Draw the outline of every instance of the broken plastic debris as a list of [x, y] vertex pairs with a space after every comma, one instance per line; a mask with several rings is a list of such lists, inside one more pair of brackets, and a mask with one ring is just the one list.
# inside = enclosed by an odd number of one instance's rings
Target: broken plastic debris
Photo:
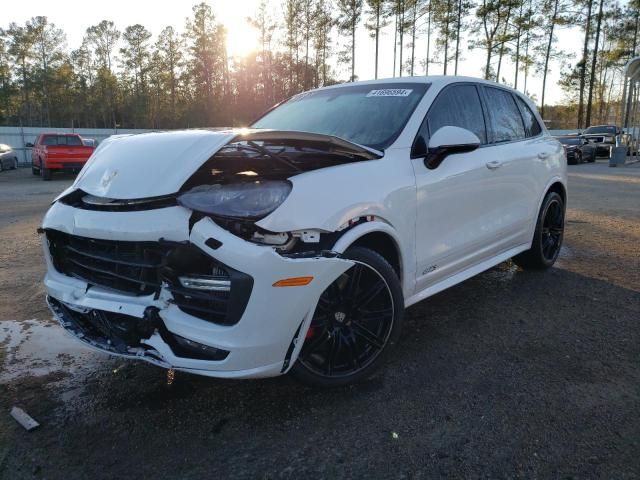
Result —
[[171, 368], [167, 370], [167, 379], [166, 381], [168, 386], [171, 386], [173, 383], [175, 376], [175, 370], [172, 368]]
[[122, 364], [120, 365], [114, 369], [112, 371], [113, 374], [117, 374], [119, 371], [125, 367], [125, 364]]
[[14, 406], [10, 412], [11, 416], [24, 428], [28, 431], [30, 431], [38, 427], [40, 424], [30, 416], [26, 412], [20, 408]]

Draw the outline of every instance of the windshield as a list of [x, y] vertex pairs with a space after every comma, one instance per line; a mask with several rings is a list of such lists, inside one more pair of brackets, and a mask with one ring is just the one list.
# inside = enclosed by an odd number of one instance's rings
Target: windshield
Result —
[[588, 134], [610, 134], [615, 135], [616, 133], [616, 127], [614, 126], [593, 126], [595, 127], [590, 127], [586, 129], [585, 133]]
[[580, 139], [578, 138], [560, 138], [558, 139], [562, 144], [571, 145], [580, 145], [581, 143]]
[[254, 123], [250, 127], [268, 129], [302, 131], [336, 136], [375, 149], [384, 149], [391, 145], [399, 135], [430, 84], [410, 83], [405, 82], [348, 86], [305, 92], [295, 96], [268, 113]]

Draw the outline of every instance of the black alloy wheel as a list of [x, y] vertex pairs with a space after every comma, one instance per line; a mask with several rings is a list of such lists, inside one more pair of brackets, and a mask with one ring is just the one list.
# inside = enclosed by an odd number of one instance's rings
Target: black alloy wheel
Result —
[[356, 246], [346, 252], [345, 257], [355, 261], [354, 265], [336, 279], [321, 295], [296, 364], [292, 373], [303, 382], [317, 386], [338, 386], [356, 382], [370, 375], [379, 364], [388, 346], [396, 341], [399, 334], [402, 315], [404, 309], [402, 293], [396, 273], [386, 260], [374, 251]]
[[565, 206], [562, 198], [557, 192], [549, 192], [545, 198], [539, 213], [531, 248], [513, 258], [514, 262], [523, 269], [545, 269], [551, 267], [555, 262], [559, 254], [562, 244], [564, 232]]
[[543, 222], [542, 233], [542, 239], [541, 243], [542, 247], [542, 254], [547, 261], [553, 263], [556, 259], [559, 253], [562, 243], [564, 227], [564, 206], [560, 199], [553, 198], [548, 204]]

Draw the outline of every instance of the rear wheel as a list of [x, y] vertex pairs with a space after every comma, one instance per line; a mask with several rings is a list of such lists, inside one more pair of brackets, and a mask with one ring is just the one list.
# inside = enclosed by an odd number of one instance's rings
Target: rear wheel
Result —
[[532, 243], [531, 248], [513, 258], [514, 262], [523, 269], [545, 269], [551, 267], [555, 262], [559, 254], [563, 239], [564, 227], [565, 206], [561, 196], [555, 192], [549, 192], [545, 198], [539, 213]]
[[325, 387], [340, 386], [360, 381], [371, 375], [380, 365], [389, 349], [398, 340], [404, 308], [404, 302], [399, 280], [393, 268], [381, 255], [367, 248], [353, 247], [346, 251], [344, 257], [356, 263], [334, 281], [321, 295], [299, 356], [291, 371], [298, 380], [311, 385]]
[[582, 154], [581, 152], [576, 152], [576, 160], [577, 164], [581, 164], [583, 163], [583, 159]]

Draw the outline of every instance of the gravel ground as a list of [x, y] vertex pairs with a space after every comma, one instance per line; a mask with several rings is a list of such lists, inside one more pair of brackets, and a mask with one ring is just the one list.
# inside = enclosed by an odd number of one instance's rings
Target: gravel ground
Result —
[[[24, 171], [0, 173], [0, 340], [0, 413], [0, 462], [0, 478], [94, 479], [123, 477], [158, 478], [372, 478], [640, 478], [640, 174], [640, 164], [614, 170], [601, 163], [570, 166], [570, 197], [564, 248], [557, 266], [548, 272], [522, 272], [508, 262], [408, 309], [404, 335], [386, 368], [364, 384], [325, 392], [300, 386], [285, 378], [257, 381], [221, 381], [178, 373], [173, 386], [167, 387], [163, 370], [142, 363], [126, 362], [84, 350], [62, 335], [46, 310], [41, 283], [44, 267], [36, 229], [49, 201], [71, 181], [67, 178], [44, 183]], [[6, 414], [12, 405], [21, 405], [43, 425], [30, 433], [23, 430]]]

